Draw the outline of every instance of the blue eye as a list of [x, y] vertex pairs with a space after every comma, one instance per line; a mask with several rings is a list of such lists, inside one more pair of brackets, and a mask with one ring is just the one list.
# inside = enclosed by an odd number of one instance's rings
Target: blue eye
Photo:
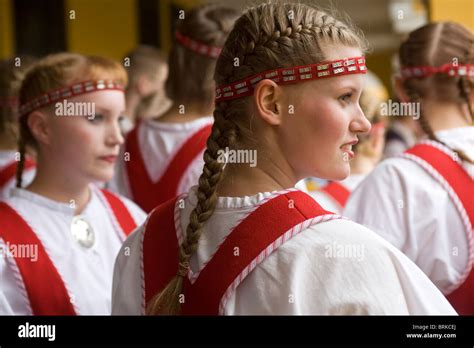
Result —
[[345, 102], [349, 102], [353, 95], [353, 93], [347, 93], [339, 97], [340, 100]]

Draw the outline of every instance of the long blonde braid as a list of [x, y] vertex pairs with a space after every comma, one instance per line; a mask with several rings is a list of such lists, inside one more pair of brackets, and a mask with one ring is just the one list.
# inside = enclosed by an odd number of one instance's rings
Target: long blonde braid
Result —
[[[229, 83], [268, 69], [315, 63], [324, 60], [324, 54], [319, 43], [333, 43], [365, 49], [365, 41], [353, 29], [325, 13], [309, 6], [295, 3], [286, 4], [269, 2], [248, 10], [238, 20], [228, 38], [216, 65], [215, 80], [217, 85]], [[248, 98], [217, 103], [214, 113], [214, 123], [204, 156], [204, 169], [199, 181], [197, 195], [198, 201], [190, 216], [190, 221], [186, 230], [186, 237], [179, 250], [179, 268], [177, 274], [162, 291], [154, 296], [147, 307], [147, 314], [159, 314], [172, 315], [179, 314], [181, 309], [179, 298], [182, 292], [183, 280], [189, 270], [189, 259], [196, 250], [205, 223], [211, 216], [216, 206], [217, 200], [216, 188], [222, 178], [224, 164], [218, 162], [218, 151], [226, 147], [233, 148], [246, 145], [252, 136], [249, 125]], [[288, 17], [289, 11], [293, 11], [293, 18]]]

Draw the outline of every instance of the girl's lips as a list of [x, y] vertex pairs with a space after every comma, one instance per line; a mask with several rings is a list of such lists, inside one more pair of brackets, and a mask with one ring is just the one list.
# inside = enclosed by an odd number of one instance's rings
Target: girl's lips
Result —
[[109, 163], [115, 163], [117, 159], [118, 156], [114, 155], [109, 155], [111, 156], [103, 156], [99, 157], [100, 159], [105, 161]]
[[345, 153], [347, 153], [349, 157], [349, 160], [353, 158], [354, 158], [354, 152], [352, 150], [352, 145], [350, 144], [346, 144], [342, 146], [341, 145], [341, 150]]

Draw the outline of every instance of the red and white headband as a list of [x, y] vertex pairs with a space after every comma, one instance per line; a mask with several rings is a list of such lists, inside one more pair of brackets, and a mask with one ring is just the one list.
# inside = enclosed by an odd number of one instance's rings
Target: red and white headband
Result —
[[20, 105], [19, 112], [22, 117], [38, 109], [62, 100], [66, 98], [70, 98], [89, 93], [97, 91], [114, 90], [124, 91], [124, 87], [122, 84], [108, 80], [90, 80], [72, 84], [72, 85], [59, 88], [48, 92], [27, 102], [27, 103]]
[[465, 64], [453, 65], [452, 63], [448, 63], [438, 67], [428, 66], [414, 66], [410, 67], [406, 66], [401, 68], [401, 74], [403, 78], [425, 78], [438, 73], [442, 74], [446, 74], [449, 76], [459, 76], [474, 77], [474, 64]]
[[214, 59], [218, 58], [222, 50], [222, 47], [212, 46], [208, 45], [190, 38], [177, 31], [175, 34], [176, 39], [178, 43], [196, 53]]
[[220, 86], [216, 90], [216, 102], [226, 101], [252, 95], [256, 84], [263, 79], [269, 79], [279, 84], [293, 84], [323, 78], [353, 74], [365, 74], [367, 71], [364, 57], [355, 57], [338, 60], [287, 68], [283, 68], [265, 71], [227, 85]]
[[0, 108], [16, 108], [18, 105], [18, 98], [15, 96], [3, 96], [5, 97], [0, 96]]

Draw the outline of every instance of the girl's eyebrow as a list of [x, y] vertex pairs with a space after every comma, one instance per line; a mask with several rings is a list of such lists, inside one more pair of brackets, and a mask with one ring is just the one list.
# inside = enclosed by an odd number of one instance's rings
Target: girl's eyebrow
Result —
[[[112, 110], [108, 108], [104, 107], [96, 106], [95, 109], [96, 113], [100, 113], [103, 114], [108, 115], [112, 114]], [[124, 109], [117, 114], [122, 115], [123, 115], [125, 111]]]
[[347, 89], [347, 88], [351, 90], [352, 92], [356, 93], [360, 90], [362, 89], [357, 88], [352, 85], [341, 85], [343, 86], [338, 86], [337, 88], [338, 90]]

